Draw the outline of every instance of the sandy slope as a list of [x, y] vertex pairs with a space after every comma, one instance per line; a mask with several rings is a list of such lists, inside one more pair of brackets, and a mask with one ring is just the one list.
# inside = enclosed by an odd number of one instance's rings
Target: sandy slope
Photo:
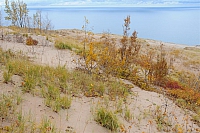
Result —
[[[154, 92], [150, 92], [142, 90], [135, 86], [132, 90], [136, 95], [130, 97], [127, 104], [130, 109], [134, 117], [129, 123], [120, 115], [119, 116], [121, 123], [123, 123], [127, 131], [131, 133], [139, 133], [143, 132], [150, 133], [158, 132], [157, 127], [158, 124], [154, 121], [158, 112], [156, 110], [157, 106], [161, 107], [163, 113], [166, 107], [166, 114], [165, 114], [170, 121], [172, 126], [179, 125], [186, 130], [186, 128], [191, 129], [193, 133], [196, 133], [195, 129], [199, 127], [190, 120], [191, 112], [187, 110], [184, 110], [176, 106], [173, 102], [162, 95]], [[80, 133], [101, 133], [112, 132], [102, 127], [95, 122], [92, 113], [92, 108], [102, 99], [98, 98], [88, 98], [84, 97], [80, 98], [73, 98], [72, 105], [69, 110], [62, 110], [58, 113], [53, 112], [52, 110], [44, 105], [44, 99], [39, 97], [35, 97], [29, 94], [23, 94], [23, 101], [21, 105], [24, 114], [27, 114], [31, 111], [33, 117], [35, 118], [36, 122], [40, 121], [42, 117], [46, 116], [51, 119], [56, 126], [62, 132], [68, 131]], [[52, 45], [44, 46], [41, 43], [39, 46], [29, 47], [24, 44], [20, 43], [6, 42], [0, 41], [0, 46], [5, 50], [11, 49], [13, 51], [21, 51], [25, 54], [29, 56], [35, 62], [39, 64], [46, 64], [51, 66], [66, 65], [66, 68], [73, 69], [77, 67], [76, 63], [72, 62], [79, 57], [72, 52], [67, 50], [56, 50]], [[3, 84], [2, 71], [0, 71], [0, 85], [1, 87], [0, 92], [6, 92], [14, 90], [19, 88], [21, 81], [20, 77], [12, 77], [14, 84]], [[128, 84], [132, 84], [128, 81], [123, 81]], [[184, 120], [188, 117], [189, 118], [187, 122]], [[149, 41], [150, 43], [154, 44], [154, 41]]]
[[70, 51], [57, 50], [52, 46], [41, 46], [43, 45], [35, 46], [28, 46], [21, 43], [4, 42], [0, 42], [1, 47], [5, 50], [9, 50], [10, 49], [13, 51], [19, 52], [20, 51], [26, 55], [28, 55], [34, 61], [38, 63], [52, 66], [62, 65], [60, 66], [67, 65], [65, 66], [69, 69], [72, 69], [78, 66], [72, 61], [78, 58], [77, 57], [74, 53], [73, 53]]

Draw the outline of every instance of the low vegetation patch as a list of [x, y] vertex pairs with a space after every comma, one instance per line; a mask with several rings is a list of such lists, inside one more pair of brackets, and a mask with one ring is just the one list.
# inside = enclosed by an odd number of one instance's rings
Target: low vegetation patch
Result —
[[[75, 71], [71, 74], [70, 79], [68, 84], [70, 85], [68, 87], [73, 94], [74, 95], [76, 95], [82, 93], [86, 96], [89, 97], [101, 97], [105, 95], [108, 95], [110, 99], [111, 100], [116, 100], [117, 96], [119, 98], [126, 98], [130, 93], [130, 88], [131, 90], [132, 86], [126, 86], [124, 83], [113, 80], [106, 79], [95, 74], [89, 74], [85, 72], [81, 71]], [[75, 88], [77, 89], [74, 89]]]
[[[180, 99], [184, 99], [188, 105], [189, 106], [192, 104], [197, 107], [198, 106], [200, 106], [200, 93], [192, 89], [178, 89], [174, 90], [168, 90], [168, 93], [169, 95], [174, 97], [175, 98]], [[194, 107], [193, 110], [195, 109]]]
[[72, 50], [76, 53], [79, 54], [83, 51], [83, 47], [81, 43], [82, 42], [80, 42], [76, 39], [71, 37], [67, 37], [61, 36], [63, 37], [59, 36], [56, 36], [55, 38], [56, 40], [54, 44], [54, 46], [58, 49], [67, 49]]
[[110, 111], [107, 109], [102, 107], [98, 109], [97, 110], [95, 121], [97, 122], [104, 127], [105, 127], [113, 131], [117, 131], [118, 127], [119, 129], [120, 124], [118, 119], [115, 114], [111, 111]]
[[61, 42], [56, 42], [54, 46], [58, 49], [67, 49], [72, 50], [72, 48], [69, 44]]

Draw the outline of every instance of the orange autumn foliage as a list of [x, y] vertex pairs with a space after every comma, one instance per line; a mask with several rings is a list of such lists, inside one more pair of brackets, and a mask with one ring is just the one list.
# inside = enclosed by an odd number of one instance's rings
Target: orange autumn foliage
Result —
[[168, 95], [173, 96], [173, 97], [186, 100], [189, 104], [192, 103], [197, 105], [200, 106], [200, 93], [192, 89], [174, 89], [166, 91], [168, 92]]
[[39, 44], [37, 43], [39, 42], [31, 37], [28, 37], [26, 40], [26, 45], [30, 46], [35, 45]]

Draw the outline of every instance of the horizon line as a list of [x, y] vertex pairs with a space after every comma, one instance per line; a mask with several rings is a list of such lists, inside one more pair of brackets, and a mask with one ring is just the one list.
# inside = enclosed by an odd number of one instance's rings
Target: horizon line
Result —
[[77, 6], [79, 5], [75, 6], [77, 5], [72, 6], [62, 5], [50, 5], [46, 6], [28, 6], [26, 7], [37, 8], [43, 8], [47, 7], [45, 8], [54, 7], [59, 7], [57, 8], [62, 7], [125, 7], [123, 8], [128, 7], [178, 7], [176, 8], [186, 7], [190, 8], [191, 7], [195, 8], [199, 8], [200, 6], [196, 6], [198, 5], [194, 6], [176, 6], [178, 5], [170, 6], [153, 6], [155, 5], [147, 6], [135, 6], [137, 5], [129, 6], [114, 6], [110, 5], [106, 6], [91, 6], [93, 5], [89, 6]]

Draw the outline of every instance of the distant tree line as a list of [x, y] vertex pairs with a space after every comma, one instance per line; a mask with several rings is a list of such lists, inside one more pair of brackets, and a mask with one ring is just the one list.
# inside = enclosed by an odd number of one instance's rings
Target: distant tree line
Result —
[[[31, 28], [40, 30], [40, 33], [43, 29], [45, 31], [50, 30], [54, 27], [53, 26], [50, 19], [49, 19], [47, 14], [44, 18], [42, 15], [42, 13], [41, 11], [37, 11], [31, 18], [29, 15], [29, 11], [27, 7], [27, 4], [22, 1], [18, 0], [10, 2], [9, 0], [5, 0], [5, 8], [4, 10], [7, 15], [6, 17], [5, 15], [5, 20], [10, 21], [12, 26], [16, 26], [22, 28], [28, 28], [30, 32], [30, 30]], [[1, 19], [2, 14], [0, 12], [0, 21], [3, 21]], [[1, 22], [0, 23], [1, 25]]]

